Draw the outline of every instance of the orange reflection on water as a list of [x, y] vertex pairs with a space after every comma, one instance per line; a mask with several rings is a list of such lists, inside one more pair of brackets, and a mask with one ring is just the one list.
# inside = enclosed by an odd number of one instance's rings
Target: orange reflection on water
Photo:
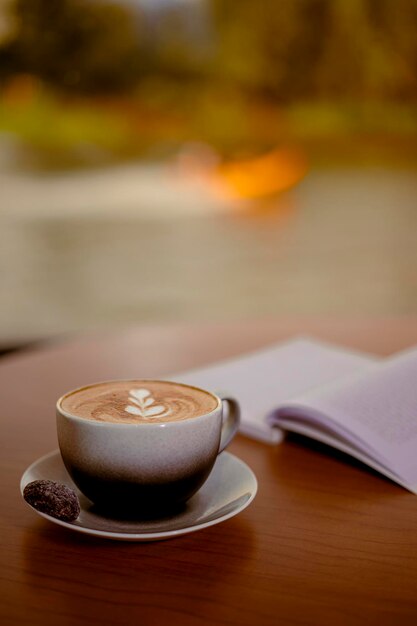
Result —
[[274, 150], [261, 156], [251, 159], [235, 161], [221, 164], [216, 168], [214, 181], [217, 191], [230, 198], [236, 198], [257, 199], [280, 193], [290, 188], [299, 182], [307, 172], [307, 161], [302, 152], [296, 149], [283, 148]]

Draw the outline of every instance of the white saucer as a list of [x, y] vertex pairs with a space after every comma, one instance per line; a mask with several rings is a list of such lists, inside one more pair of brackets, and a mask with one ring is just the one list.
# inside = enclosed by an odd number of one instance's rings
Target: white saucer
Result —
[[63, 464], [59, 451], [57, 450], [40, 458], [27, 468], [21, 479], [20, 488], [22, 495], [25, 487], [29, 482], [40, 479], [50, 480], [67, 485], [79, 495], [81, 511], [77, 520], [71, 523], [62, 521], [40, 512], [36, 511], [41, 516], [57, 524], [78, 532], [122, 541], [152, 541], [171, 538], [206, 528], [226, 520], [238, 514], [250, 504], [257, 492], [257, 480], [251, 469], [242, 461], [230, 453], [224, 452], [220, 454], [210, 475], [203, 487], [189, 500], [180, 512], [163, 518], [148, 520], [119, 519], [98, 513], [90, 501], [81, 494], [72, 481]]

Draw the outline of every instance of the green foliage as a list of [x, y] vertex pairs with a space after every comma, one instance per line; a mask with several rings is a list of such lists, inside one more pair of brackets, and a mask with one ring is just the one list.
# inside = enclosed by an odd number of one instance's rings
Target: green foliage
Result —
[[61, 150], [67, 150], [75, 148], [81, 145], [88, 146], [95, 146], [108, 151], [122, 151], [129, 143], [130, 137], [129, 128], [121, 118], [107, 113], [91, 103], [74, 103], [68, 102], [66, 105], [44, 91], [35, 96], [31, 101], [21, 106], [6, 101], [0, 102], [0, 131], [16, 134], [27, 143], [42, 148], [55, 148]]

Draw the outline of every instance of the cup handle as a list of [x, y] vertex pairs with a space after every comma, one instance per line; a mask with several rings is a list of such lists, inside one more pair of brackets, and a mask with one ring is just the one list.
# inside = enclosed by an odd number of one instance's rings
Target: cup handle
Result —
[[240, 422], [240, 408], [238, 403], [235, 399], [226, 397], [221, 397], [222, 405], [222, 409], [224, 412], [224, 403], [227, 403], [229, 408], [227, 416], [224, 420], [221, 433], [221, 440], [218, 454], [223, 451], [234, 437], [238, 429]]

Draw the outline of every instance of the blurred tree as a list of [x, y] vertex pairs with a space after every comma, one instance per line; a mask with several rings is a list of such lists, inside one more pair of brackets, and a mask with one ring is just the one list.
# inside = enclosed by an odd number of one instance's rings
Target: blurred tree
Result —
[[213, 0], [214, 17], [219, 33], [219, 56], [218, 65], [225, 79], [274, 99], [287, 100], [312, 91], [313, 86], [311, 69], [316, 63], [321, 51], [322, 34], [326, 23], [326, 10], [327, 0], [281, 0], [277, 2], [269, 0], [241, 0], [238, 4], [231, 0]]
[[372, 64], [374, 71], [374, 76], [379, 78], [376, 86], [377, 90], [383, 83], [386, 94], [404, 97], [410, 96], [417, 97], [417, 0], [397, 0], [393, 2], [389, 0], [371, 0], [369, 6], [371, 19], [375, 29], [375, 43]]
[[34, 74], [47, 82], [64, 89], [85, 92], [110, 91], [124, 89], [136, 83], [140, 65], [140, 50], [138, 29], [134, 23], [129, 12], [120, 6], [106, 3], [80, 0], [16, 0], [14, 7], [16, 22], [15, 38], [9, 44], [9, 55], [14, 61], [14, 70]]
[[241, 88], [263, 94], [280, 101], [319, 96], [332, 98], [393, 97], [416, 97], [417, 53], [417, 0], [304, 0], [239, 0], [212, 0], [213, 14], [218, 34], [218, 54], [216, 65], [222, 78]]
[[312, 99], [415, 99], [417, 95], [417, 0], [196, 0], [192, 3], [184, 0], [163, 1], [139, 0], [134, 4], [111, 4], [109, 0], [14, 0], [16, 29], [14, 39], [0, 51], [0, 64], [21, 72], [34, 74], [53, 85], [82, 92], [115, 91], [132, 87], [146, 74], [184, 84], [206, 79], [208, 86], [221, 83], [244, 96], [254, 96], [278, 102]]
[[408, 95], [412, 97], [416, 97], [417, 41], [417, 2], [413, 0], [368, 0], [334, 0], [328, 4], [328, 29], [322, 45], [321, 55], [314, 71], [315, 85], [319, 94], [355, 98], [389, 98]]

